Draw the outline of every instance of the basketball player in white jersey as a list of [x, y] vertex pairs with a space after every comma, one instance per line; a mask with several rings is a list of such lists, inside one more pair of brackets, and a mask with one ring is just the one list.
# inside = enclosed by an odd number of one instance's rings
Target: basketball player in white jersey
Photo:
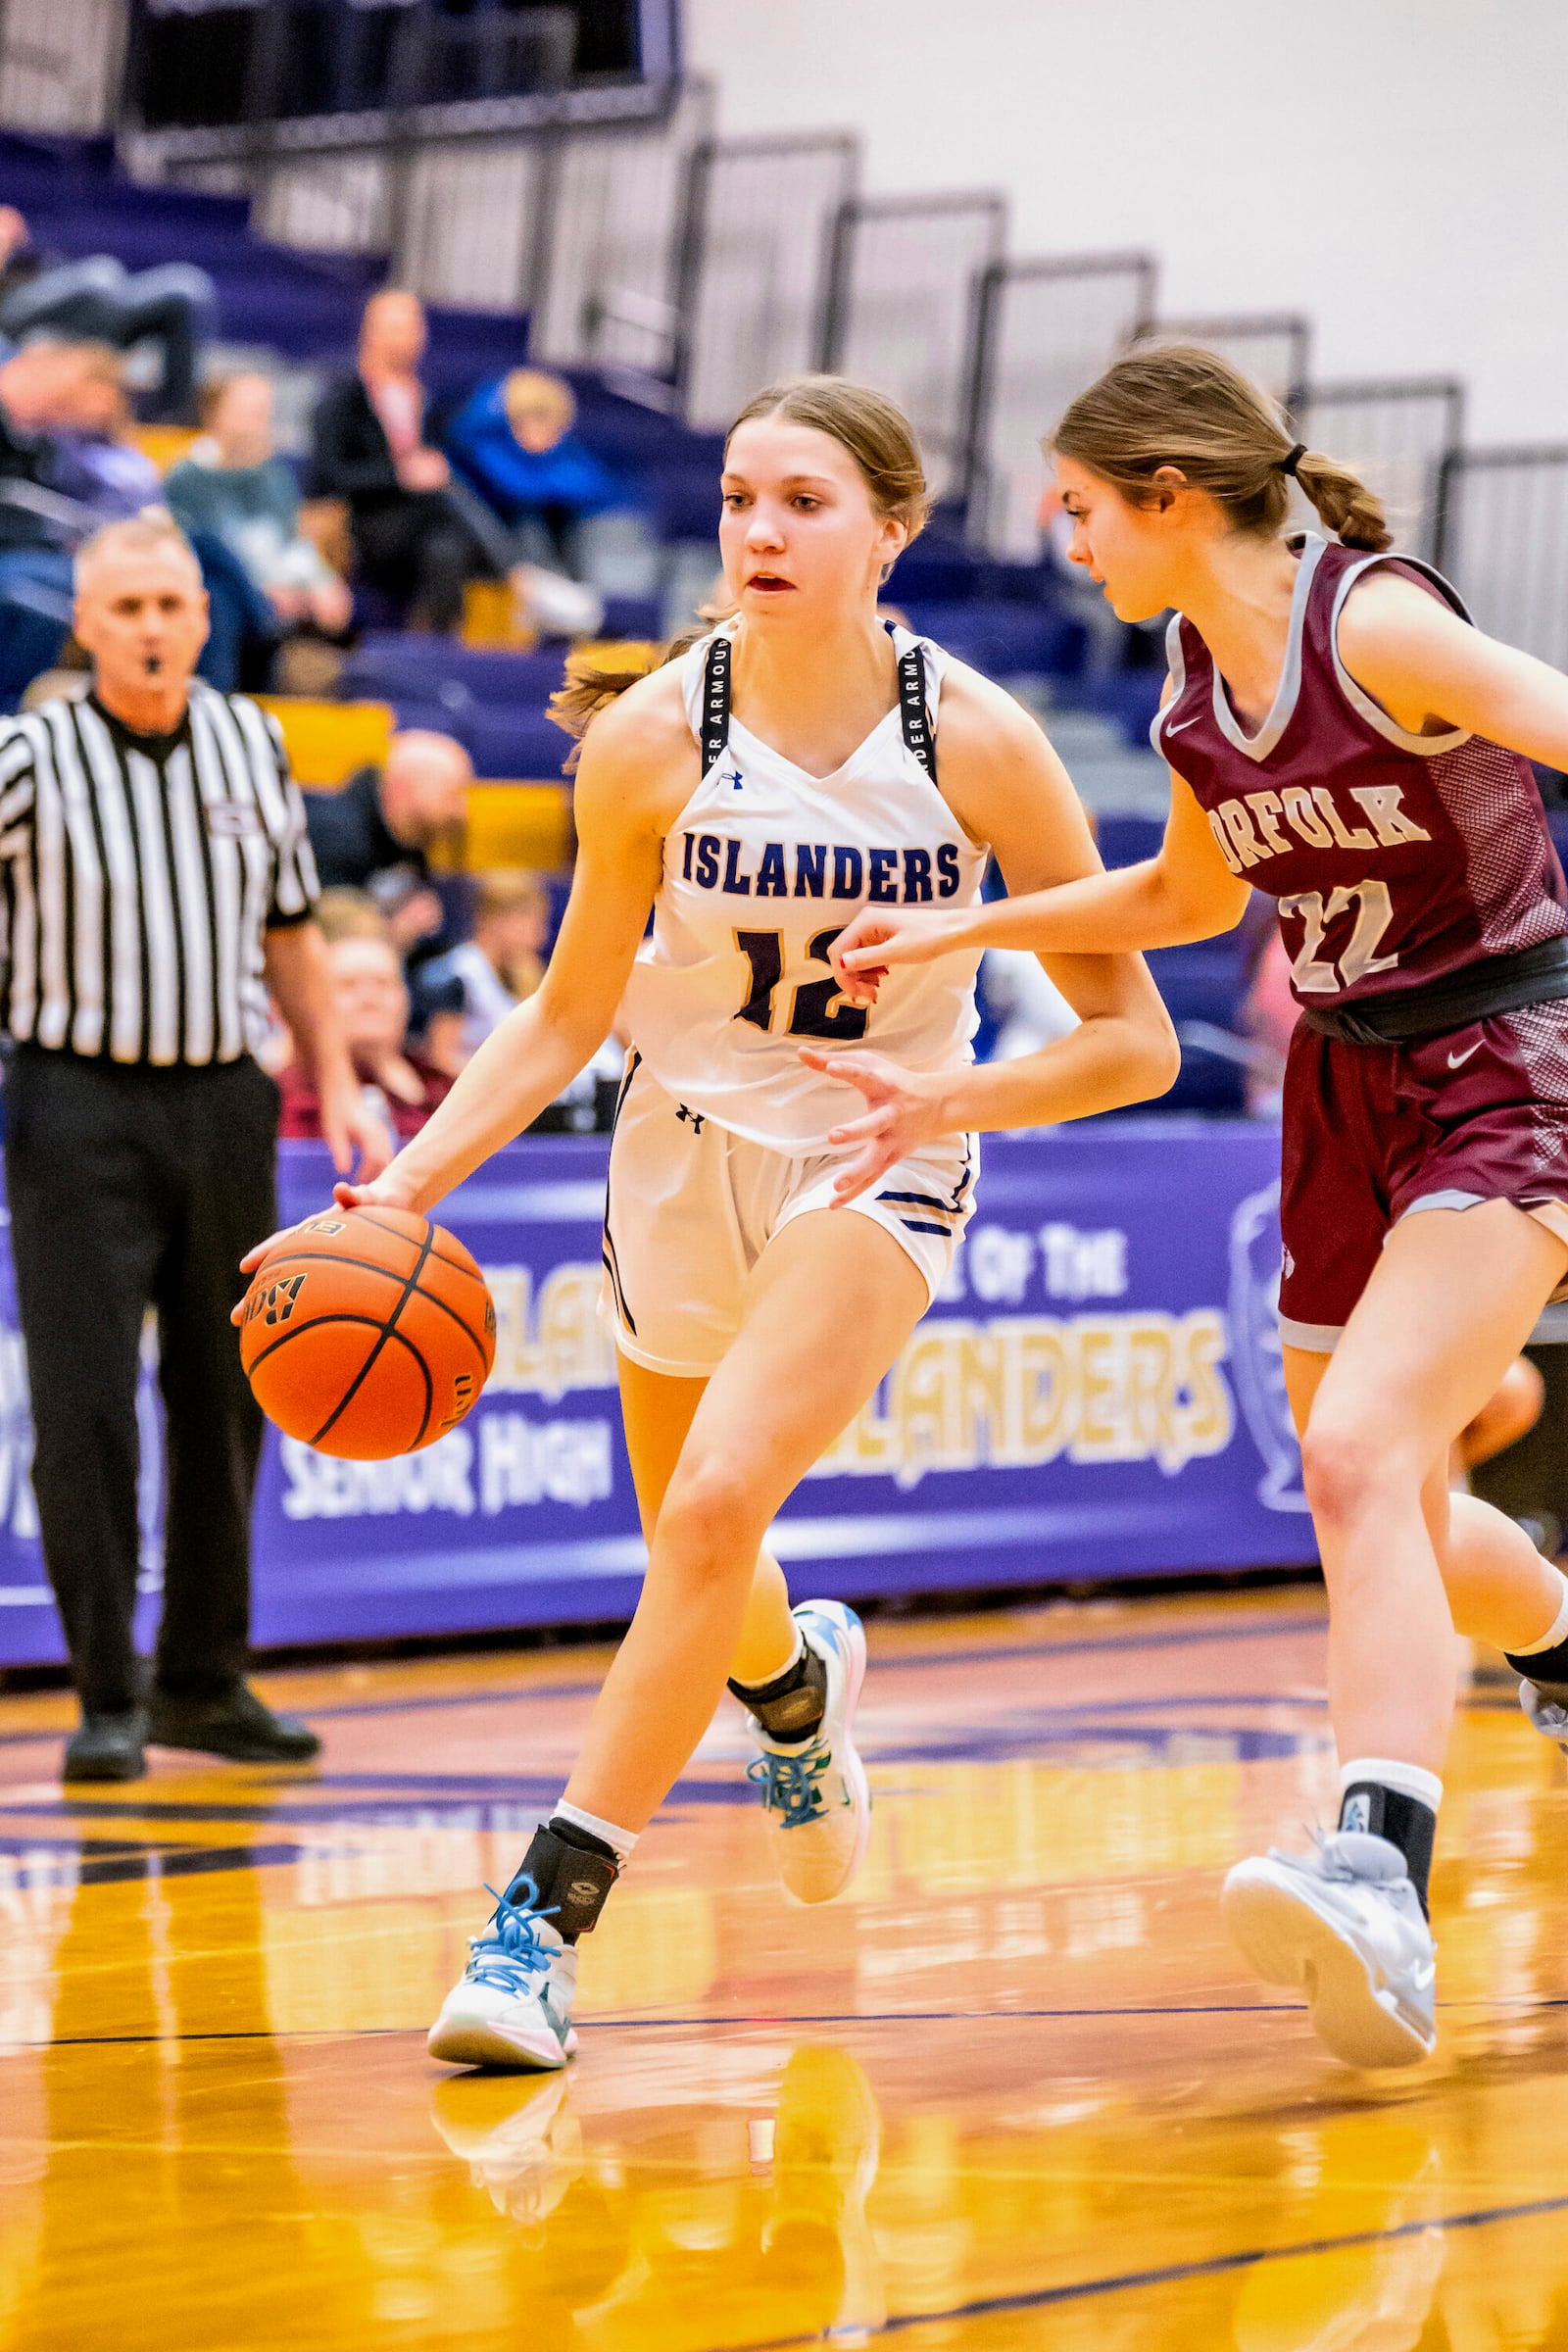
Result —
[[[558, 1096], [619, 1015], [632, 1042], [611, 1161], [605, 1250], [627, 1440], [650, 1554], [640, 1607], [608, 1676], [563, 1801], [533, 1841], [430, 2034], [431, 2054], [454, 2063], [554, 2069], [571, 2052], [576, 1939], [592, 1926], [643, 1830], [706, 1732], [726, 1680], [754, 1719], [759, 1783], [785, 1887], [811, 1903], [845, 1888], [865, 1851], [870, 1799], [851, 1730], [865, 1658], [859, 1621], [836, 1601], [791, 1607], [782, 1571], [762, 1546], [773, 1515], [884, 1378], [947, 1273], [974, 1198], [973, 1130], [1055, 1122], [1156, 1095], [1173, 1080], [1178, 1051], [1160, 1001], [1136, 956], [1071, 955], [1050, 964], [1081, 1023], [1036, 1055], [982, 1069], [971, 1063], [973, 958], [898, 977], [870, 1015], [842, 997], [826, 957], [839, 929], [864, 905], [972, 904], [992, 846], [1012, 888], [1030, 890], [1099, 870], [1080, 806], [1039, 728], [1001, 690], [877, 616], [878, 588], [926, 513], [919, 455], [906, 422], [882, 397], [828, 377], [763, 392], [730, 432], [723, 479], [722, 555], [736, 617], [652, 676], [585, 681], [559, 699], [564, 724], [588, 729], [575, 789], [579, 851], [570, 902], [544, 985], [484, 1043], [429, 1122], [372, 1185], [339, 1188], [340, 1200], [427, 1210]], [[904, 1068], [946, 1079], [940, 1135], [898, 1162], [873, 1135], [846, 1154], [834, 1131], [865, 1102], [830, 1073], [846, 1049], [870, 1095]]]

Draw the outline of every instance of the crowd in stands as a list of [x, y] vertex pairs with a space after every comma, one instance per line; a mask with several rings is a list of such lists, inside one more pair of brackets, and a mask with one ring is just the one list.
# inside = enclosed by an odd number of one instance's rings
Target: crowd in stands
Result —
[[[21, 213], [0, 205], [0, 708], [13, 708], [39, 673], [70, 662], [73, 551], [100, 523], [167, 503], [199, 557], [212, 614], [201, 673], [220, 688], [373, 694], [433, 720], [397, 732], [383, 760], [311, 802], [312, 834], [334, 921], [361, 923], [334, 943], [364, 1076], [399, 1134], [421, 1115], [505, 1009], [536, 986], [552, 928], [552, 896], [531, 875], [489, 873], [461, 884], [432, 872], [430, 850], [461, 818], [474, 770], [469, 751], [439, 723], [453, 710], [492, 775], [553, 775], [562, 753], [542, 715], [544, 684], [519, 727], [488, 719], [479, 657], [454, 647], [472, 584], [489, 581], [511, 614], [512, 639], [561, 643], [597, 633], [625, 550], [694, 526], [663, 476], [625, 480], [578, 435], [573, 389], [547, 369], [522, 365], [463, 383], [430, 360], [426, 312], [414, 293], [385, 287], [364, 300], [353, 366], [322, 383], [303, 450], [278, 450], [273, 378], [260, 368], [201, 361], [214, 311], [210, 281], [186, 265], [134, 272], [106, 258], [69, 260], [35, 248]], [[1210, 1046], [1230, 1067], [1218, 1102], [1271, 1106], [1289, 1029], [1289, 999], [1259, 941], [1232, 969], [1223, 950], [1197, 951], [1185, 990]], [[1017, 584], [1002, 587], [974, 643], [971, 607], [956, 600], [979, 559], [934, 534], [899, 575], [913, 622], [1000, 676], [1030, 667], [1042, 622]], [[1085, 689], [1127, 683], [1127, 633], [1069, 565], [1044, 514], [1038, 595], [1081, 648]], [[981, 1051], [1007, 1055], [1038, 1048], [1071, 1017], [1032, 957], [990, 959]], [[550, 1123], [591, 1125], [615, 1074], [613, 1045]], [[289, 1131], [308, 1133], [314, 1105], [287, 1079]], [[147, 345], [157, 364], [150, 388], [129, 359]], [[1157, 685], [1158, 648], [1151, 636], [1149, 680]]]
[[[459, 627], [469, 582], [507, 582], [518, 626], [548, 639], [589, 635], [602, 621], [604, 600], [594, 582], [593, 523], [612, 513], [636, 530], [632, 494], [576, 437], [570, 387], [545, 370], [520, 367], [442, 405], [431, 397], [421, 372], [428, 334], [423, 307], [413, 293], [382, 289], [365, 305], [355, 369], [326, 384], [316, 407], [308, 460], [281, 457], [275, 444], [271, 380], [254, 369], [197, 384], [201, 331], [211, 303], [200, 272], [180, 266], [131, 275], [109, 260], [59, 263], [30, 254], [21, 214], [0, 206], [0, 701], [11, 705], [30, 678], [56, 662], [69, 637], [72, 552], [98, 525], [166, 499], [198, 553], [215, 618], [201, 672], [220, 687], [267, 688], [283, 646], [302, 637], [340, 648], [365, 624], [445, 634]], [[167, 478], [139, 445], [125, 352], [152, 339], [163, 357], [158, 386], [141, 404], [150, 416], [202, 426]]]

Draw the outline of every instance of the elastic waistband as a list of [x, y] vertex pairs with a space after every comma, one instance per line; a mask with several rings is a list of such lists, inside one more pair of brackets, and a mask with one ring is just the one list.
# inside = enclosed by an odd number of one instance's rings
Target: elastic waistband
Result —
[[1524, 1006], [1568, 998], [1568, 937], [1559, 937], [1511, 954], [1484, 958], [1439, 981], [1396, 994], [1372, 997], [1349, 1005], [1311, 1004], [1302, 1007], [1301, 1018], [1312, 1029], [1343, 1042], [1387, 1047], [1447, 1033]]

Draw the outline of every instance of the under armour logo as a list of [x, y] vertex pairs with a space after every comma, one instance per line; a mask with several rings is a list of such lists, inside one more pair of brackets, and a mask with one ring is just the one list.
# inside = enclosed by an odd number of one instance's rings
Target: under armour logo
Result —
[[693, 1127], [694, 1135], [700, 1135], [705, 1121], [706, 1114], [695, 1113], [682, 1103], [678, 1106], [677, 1115], [678, 1119], [683, 1122], [689, 1121]]
[[741, 770], [727, 771], [723, 776], [723, 780], [729, 782], [736, 791], [741, 790], [744, 780]]

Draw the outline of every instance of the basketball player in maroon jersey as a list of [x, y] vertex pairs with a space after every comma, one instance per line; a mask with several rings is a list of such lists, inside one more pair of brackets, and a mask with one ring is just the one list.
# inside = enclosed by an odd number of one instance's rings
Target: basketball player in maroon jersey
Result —
[[[1454, 1628], [1502, 1647], [1522, 1675], [1525, 1710], [1544, 1733], [1568, 1743], [1568, 1580], [1496, 1509], [1448, 1490], [1448, 1446], [1482, 1409], [1568, 1272], [1568, 897], [1528, 761], [1568, 767], [1568, 678], [1473, 628], [1455, 592], [1426, 565], [1393, 554], [1379, 504], [1349, 471], [1292, 440], [1263, 397], [1214, 355], [1181, 347], [1126, 357], [1071, 406], [1054, 437], [1057, 493], [1075, 525], [1071, 551], [1127, 622], [1171, 609], [1168, 685], [1152, 737], [1173, 770], [1171, 811], [1161, 852], [1149, 862], [966, 911], [862, 909], [834, 951], [848, 986], [874, 989], [882, 969], [958, 949], [1007, 946], [1049, 955], [1145, 950], [1198, 940], [1234, 926], [1253, 885], [1276, 898], [1302, 1014], [1291, 1047], [1284, 1096], [1281, 1320], [1285, 1369], [1331, 1604], [1328, 1693], [1343, 1774], [1340, 1823], [1313, 1853], [1244, 1860], [1225, 1882], [1227, 1923], [1259, 1975], [1305, 1988], [1319, 2034], [1345, 2060], [1369, 2067], [1417, 2061], [1434, 2047], [1434, 1959], [1426, 1891], [1455, 1684]], [[904, 1155], [921, 1145], [932, 1111], [923, 1081], [853, 1053], [832, 1063], [867, 1100], [833, 1139]], [[1332, 536], [1283, 534], [1293, 475]]]

